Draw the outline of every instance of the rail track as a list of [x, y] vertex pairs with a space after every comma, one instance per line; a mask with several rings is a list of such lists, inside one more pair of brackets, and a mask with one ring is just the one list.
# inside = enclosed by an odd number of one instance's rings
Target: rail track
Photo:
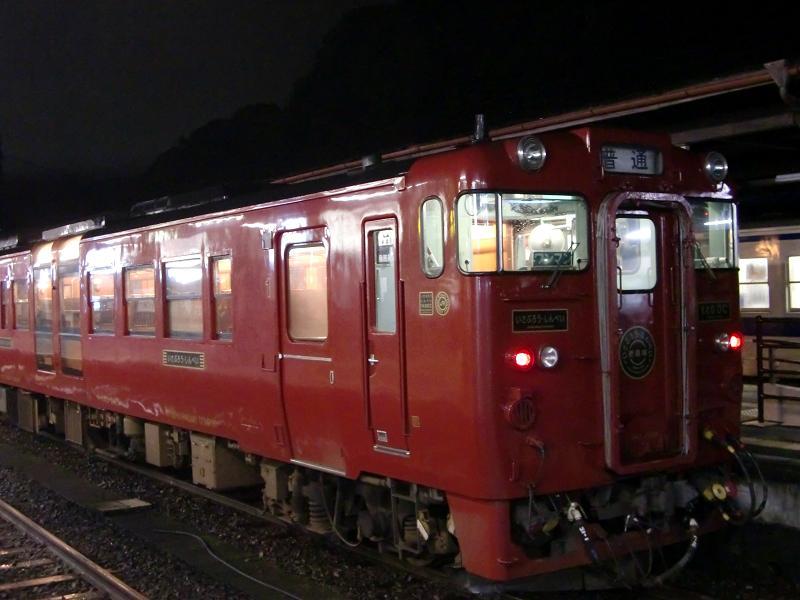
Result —
[[[199, 486], [150, 467], [129, 462], [104, 449], [94, 449], [95, 455], [114, 466], [176, 488], [195, 496], [203, 498], [241, 513], [266, 522], [284, 527], [293, 527], [290, 523], [263, 511], [260, 507]], [[399, 559], [392, 555], [379, 553], [365, 548], [347, 546], [343, 544], [338, 547], [371, 562], [402, 571], [414, 576], [448, 586], [466, 594], [470, 593], [460, 583], [446, 573], [427, 567], [419, 567]], [[635, 597], [654, 598], [665, 600], [714, 600], [710, 597], [697, 592], [670, 585], [640, 590]], [[539, 592], [488, 592], [493, 600], [526, 600], [543, 597]], [[303, 534], [314, 535], [302, 528], [296, 529]], [[552, 598], [554, 594], [545, 592], [544, 597]]]
[[85, 600], [97, 598], [111, 598], [115, 600], [147, 600], [144, 596], [37, 524], [10, 505], [0, 500], [0, 598], [60, 598], [72, 600]]
[[[115, 466], [176, 488], [195, 496], [200, 497], [263, 521], [286, 528], [293, 528], [292, 524], [263, 511], [260, 507], [198, 486], [192, 483], [146, 466], [136, 464], [120, 458], [108, 451], [95, 448], [94, 452], [96, 456]], [[468, 596], [469, 592], [445, 573], [431, 568], [415, 566], [392, 555], [381, 553], [358, 546], [354, 547], [342, 544], [336, 546], [343, 550], [374, 563], [407, 573], [421, 579], [431, 581], [451, 588]], [[518, 596], [512, 594], [494, 593], [492, 596], [493, 600], [521, 600]], [[316, 537], [317, 535], [297, 526], [297, 531], [303, 534]]]

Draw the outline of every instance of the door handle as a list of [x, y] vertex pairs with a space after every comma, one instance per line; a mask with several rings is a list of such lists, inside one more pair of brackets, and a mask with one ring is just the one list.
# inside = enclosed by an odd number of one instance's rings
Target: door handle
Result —
[[375, 366], [379, 363], [379, 359], [376, 358], [374, 354], [370, 354], [370, 355], [367, 360], [367, 361], [371, 366]]

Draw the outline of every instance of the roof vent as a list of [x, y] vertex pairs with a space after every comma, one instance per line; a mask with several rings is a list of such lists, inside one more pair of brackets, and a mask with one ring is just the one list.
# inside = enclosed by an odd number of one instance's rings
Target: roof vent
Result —
[[377, 165], [381, 163], [381, 158], [380, 154], [370, 154], [362, 157], [361, 162], [362, 170], [366, 170]]
[[149, 216], [182, 210], [216, 202], [226, 200], [228, 196], [223, 191], [218, 188], [213, 188], [209, 189], [186, 193], [174, 196], [164, 196], [136, 203], [130, 209], [129, 213], [131, 217], [136, 217]]
[[0, 251], [15, 248], [19, 243], [19, 235], [14, 235], [4, 238], [0, 239]]
[[106, 223], [105, 217], [100, 217], [89, 219], [75, 223], [42, 231], [42, 239], [45, 241], [52, 241], [64, 237], [72, 236], [104, 228]]

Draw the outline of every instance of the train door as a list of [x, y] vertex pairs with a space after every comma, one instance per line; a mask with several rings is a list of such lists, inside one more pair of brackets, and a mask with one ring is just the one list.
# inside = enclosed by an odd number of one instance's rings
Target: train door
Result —
[[363, 243], [365, 272], [363, 288], [364, 317], [366, 326], [366, 352], [367, 386], [370, 426], [373, 432], [374, 450], [383, 452], [407, 454], [407, 438], [404, 395], [404, 360], [403, 283], [399, 275], [397, 239], [397, 222], [393, 217], [364, 222], [363, 231]]
[[334, 364], [331, 351], [328, 309], [335, 281], [330, 275], [330, 247], [323, 227], [296, 231], [283, 232], [280, 236], [281, 334], [281, 389], [294, 462], [335, 473], [344, 473], [345, 464], [340, 441], [339, 423], [342, 411], [330, 389], [334, 380]]
[[607, 389], [607, 463], [620, 472], [631, 472], [660, 461], [684, 461], [690, 450], [688, 428], [690, 418], [688, 320], [687, 306], [693, 303], [693, 268], [688, 238], [687, 215], [683, 205], [671, 203], [639, 202], [635, 200], [618, 204], [607, 217], [612, 234], [608, 238], [607, 319], [607, 354], [604, 366], [611, 385]]

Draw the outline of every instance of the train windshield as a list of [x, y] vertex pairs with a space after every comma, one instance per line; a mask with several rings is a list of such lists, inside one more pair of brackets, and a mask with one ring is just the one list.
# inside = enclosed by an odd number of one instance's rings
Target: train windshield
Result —
[[695, 239], [697, 243], [695, 250], [695, 269], [707, 268], [718, 269], [733, 268], [735, 264], [734, 250], [735, 246], [736, 214], [735, 207], [731, 202], [717, 201], [708, 201], [704, 199], [690, 199], [693, 213], [693, 227]]
[[581, 270], [588, 265], [588, 218], [585, 202], [577, 196], [504, 193], [469, 193], [461, 196], [457, 201], [459, 267], [466, 272]]

